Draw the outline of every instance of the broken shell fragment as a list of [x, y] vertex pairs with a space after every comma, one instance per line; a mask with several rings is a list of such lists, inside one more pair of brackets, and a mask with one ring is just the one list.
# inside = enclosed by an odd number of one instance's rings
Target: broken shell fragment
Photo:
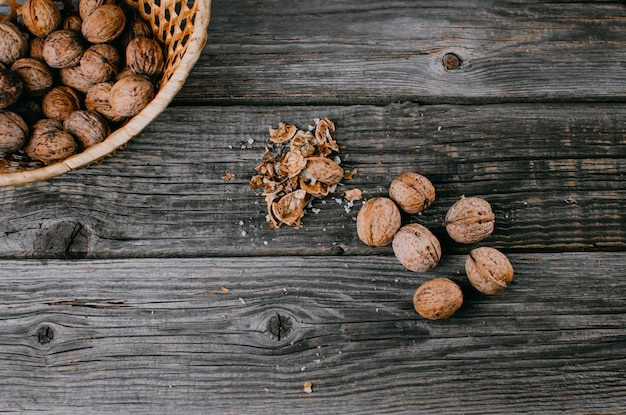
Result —
[[270, 138], [271, 141], [278, 144], [283, 143], [291, 139], [296, 134], [297, 128], [295, 125], [288, 125], [282, 122], [280, 122], [277, 129], [269, 128]]
[[304, 189], [299, 189], [284, 196], [276, 202], [272, 203], [272, 212], [279, 221], [288, 225], [296, 225], [296, 229], [300, 227], [300, 221], [304, 214], [304, 209], [309, 200], [307, 193]]

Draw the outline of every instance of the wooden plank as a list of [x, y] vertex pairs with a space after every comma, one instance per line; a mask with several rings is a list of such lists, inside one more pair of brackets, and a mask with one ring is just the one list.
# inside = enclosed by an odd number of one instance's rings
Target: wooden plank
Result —
[[[249, 413], [267, 414], [320, 413], [470, 413], [622, 413], [626, 396], [626, 281], [621, 277], [626, 261], [625, 253], [576, 253], [568, 254], [510, 254], [516, 272], [515, 283], [497, 297], [480, 296], [463, 282], [463, 256], [445, 256], [438, 267], [426, 274], [406, 273], [389, 257], [265, 257], [229, 259], [144, 259], [101, 261], [0, 261], [0, 374], [0, 412], [200, 414]], [[462, 283], [466, 303], [451, 320], [432, 322], [421, 319], [412, 309], [411, 296], [416, 287], [427, 279], [446, 275]], [[311, 395], [302, 390], [306, 381], [314, 384]]]
[[[448, 252], [464, 253], [469, 248], [451, 242], [440, 225], [449, 206], [462, 195], [482, 196], [490, 201], [497, 216], [495, 233], [485, 243], [508, 250], [614, 250], [626, 247], [623, 206], [626, 195], [625, 105], [557, 105], [419, 106], [406, 102], [386, 106], [314, 107], [230, 107], [170, 108], [125, 150], [100, 164], [42, 183], [0, 190], [0, 257], [88, 257], [282, 255], [390, 254], [390, 248], [369, 249], [357, 239], [354, 219], [361, 204], [349, 208], [341, 191], [354, 187], [362, 189], [365, 199], [386, 194], [391, 180], [403, 171], [415, 170], [431, 178], [438, 192], [438, 199], [425, 214], [404, 218], [432, 228]], [[345, 169], [358, 169], [355, 178], [323, 201], [313, 201], [317, 214], [309, 208], [301, 229], [285, 228], [270, 231], [265, 220], [266, 210], [263, 198], [247, 186], [268, 141], [268, 127], [284, 120], [305, 127], [318, 117], [327, 116], [337, 123], [336, 138], [341, 148], [340, 155]], [[222, 179], [227, 171], [236, 175], [230, 182]]]
[[[401, 0], [390, 2], [362, 0], [288, 2], [273, 0], [233, 0], [213, 3], [208, 44], [176, 102], [313, 104], [385, 104], [392, 101], [411, 100], [427, 103], [509, 102], [514, 101], [623, 101], [626, 97], [626, 41], [622, 33], [626, 23], [626, 10], [621, 1], [557, 2], [525, 1], [469, 1], [463, 0], [440, 2]], [[444, 57], [451, 52], [463, 61], [457, 70], [448, 70], [443, 65]]]

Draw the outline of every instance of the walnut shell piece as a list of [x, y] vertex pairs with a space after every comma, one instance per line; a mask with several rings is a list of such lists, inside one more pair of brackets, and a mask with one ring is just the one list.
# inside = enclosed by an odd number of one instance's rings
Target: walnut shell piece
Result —
[[84, 44], [80, 34], [74, 31], [61, 29], [50, 33], [46, 38], [43, 46], [42, 55], [45, 61], [50, 67], [60, 69], [74, 66], [79, 64], [81, 58], [84, 52]]
[[77, 141], [85, 148], [86, 148], [103, 141], [110, 134], [110, 129], [105, 119], [99, 113], [92, 111], [85, 111], [79, 110], [73, 112], [64, 120], [63, 125], [64, 130], [72, 134]]
[[80, 98], [75, 90], [67, 86], [63, 85], [52, 88], [42, 99], [42, 110], [44, 115], [48, 118], [62, 121], [74, 111], [80, 109]]
[[277, 201], [272, 203], [271, 208], [271, 212], [277, 220], [278, 227], [282, 223], [290, 226], [295, 224], [298, 229], [300, 226], [300, 221], [304, 214], [304, 207], [308, 204], [309, 198], [306, 192], [302, 189], [297, 190], [287, 194]]
[[126, 63], [131, 70], [138, 74], [142, 74], [154, 79], [163, 73], [165, 60], [162, 46], [157, 40], [139, 35], [130, 41], [126, 49]]
[[512, 265], [506, 255], [494, 248], [488, 247], [481, 247], [472, 250], [466, 260], [465, 267], [466, 273], [471, 284], [475, 288], [481, 293], [489, 295], [495, 295], [502, 291], [507, 287], [508, 283], [512, 281], [514, 272]]
[[81, 69], [83, 74], [94, 83], [104, 82], [110, 80], [118, 71], [120, 61], [120, 57], [116, 48], [109, 44], [95, 44], [86, 49], [80, 60]]
[[306, 159], [306, 164], [302, 174], [314, 181], [323, 183], [331, 186], [339, 183], [343, 179], [344, 171], [337, 163], [325, 157], [310, 157]]
[[62, 23], [62, 19], [60, 11], [53, 0], [25, 0], [22, 9], [23, 22], [29, 32], [38, 37], [45, 38], [52, 32], [60, 27]]
[[392, 244], [393, 250], [395, 255], [403, 266], [407, 269], [414, 272], [425, 272], [435, 267], [441, 258], [442, 254], [441, 246], [437, 238], [429, 229], [422, 225], [415, 223], [402, 226], [394, 236]]
[[112, 41], [120, 35], [124, 29], [126, 21], [125, 15], [122, 9], [118, 6], [114, 4], [105, 4], [98, 7], [86, 16], [81, 16], [83, 19], [81, 30], [82, 34], [86, 40], [92, 43], [106, 43]]
[[6, 153], [4, 154], [12, 153], [20, 149], [24, 144], [28, 136], [28, 127], [24, 120], [16, 113], [8, 111], [4, 112], [0, 111], [0, 153]]
[[383, 197], [376, 197], [367, 201], [360, 209], [357, 216], [357, 234], [360, 240], [369, 246], [376, 247], [384, 246], [389, 244], [401, 226], [401, 214], [399, 208], [391, 199]]
[[12, 23], [8, 21], [2, 21], [0, 24], [0, 63], [8, 66], [12, 65], [15, 60], [25, 57], [28, 50], [28, 41], [22, 31]]
[[122, 117], [116, 114], [111, 107], [110, 102], [110, 94], [113, 83], [111, 82], [102, 82], [94, 85], [88, 89], [85, 98], [85, 107], [89, 110], [98, 112], [111, 122], [121, 122], [126, 117]]
[[473, 243], [483, 240], [489, 236], [493, 232], [495, 225], [495, 216], [491, 209], [491, 205], [484, 199], [477, 197], [463, 197], [452, 205], [446, 214], [444, 225], [449, 236], [457, 242], [466, 244]]
[[428, 178], [420, 174], [412, 172], [407, 172], [402, 174], [392, 181], [389, 190], [389, 197], [394, 200], [403, 211], [409, 214], [416, 214], [421, 212], [428, 208], [435, 199], [436, 195], [434, 186]]
[[133, 117], [143, 109], [154, 97], [155, 93], [153, 84], [145, 75], [129, 75], [122, 78], [115, 83], [111, 89], [109, 100], [111, 107], [115, 114], [121, 117]]
[[423, 283], [415, 292], [413, 298], [414, 309], [423, 317], [430, 320], [436, 320], [451, 318], [461, 306], [463, 302], [463, 293], [459, 286], [454, 282], [447, 278], [436, 278]]
[[26, 152], [29, 157], [34, 160], [40, 161], [47, 165], [60, 161], [70, 156], [76, 152], [77, 145], [71, 134], [61, 129], [56, 129], [36, 135], [33, 134], [26, 148]]
[[18, 74], [22, 81], [24, 91], [32, 96], [41, 96], [53, 87], [53, 75], [51, 69], [42, 61], [32, 58], [23, 58], [14, 62], [10, 69]]
[[5, 68], [0, 67], [0, 109], [6, 108], [16, 103], [19, 99], [23, 90], [23, 85], [21, 79], [18, 74]]

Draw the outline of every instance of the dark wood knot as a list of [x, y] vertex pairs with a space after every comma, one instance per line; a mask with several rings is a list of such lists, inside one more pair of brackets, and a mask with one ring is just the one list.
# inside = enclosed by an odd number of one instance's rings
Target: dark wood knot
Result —
[[73, 219], [64, 219], [62, 220], [48, 221], [41, 224], [41, 228], [35, 241], [35, 255], [50, 258], [73, 259], [83, 259], [90, 253], [93, 237], [93, 232], [90, 226], [79, 220]]
[[446, 70], [456, 70], [460, 68], [462, 64], [462, 62], [461, 58], [457, 55], [453, 53], [446, 53], [442, 58], [442, 63]]
[[54, 329], [48, 325], [42, 325], [37, 331], [36, 336], [37, 334], [37, 339], [38, 343], [42, 345], [46, 345], [50, 343], [54, 340], [55, 334]]
[[268, 320], [267, 325], [267, 331], [271, 340], [279, 341], [283, 341], [288, 338], [293, 331], [294, 327], [292, 317], [284, 313], [276, 313], [271, 316]]

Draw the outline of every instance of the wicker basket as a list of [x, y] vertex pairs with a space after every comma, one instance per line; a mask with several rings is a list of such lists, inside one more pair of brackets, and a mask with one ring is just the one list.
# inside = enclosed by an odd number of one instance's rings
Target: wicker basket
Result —
[[[108, 136], [105, 140], [59, 162], [46, 166], [39, 165], [29, 166], [13, 163], [7, 166], [0, 166], [0, 186], [14, 186], [48, 179], [91, 164], [113, 154], [118, 148], [122, 147], [131, 139], [136, 136], [167, 107], [183, 85], [190, 71], [195, 64], [206, 42], [210, 11], [211, 0], [122, 0], [138, 12], [151, 27], [155, 37], [161, 40], [165, 46], [166, 54], [165, 70], [155, 98], [138, 114]], [[0, 0], [0, 4], [5, 2], [9, 0]]]

